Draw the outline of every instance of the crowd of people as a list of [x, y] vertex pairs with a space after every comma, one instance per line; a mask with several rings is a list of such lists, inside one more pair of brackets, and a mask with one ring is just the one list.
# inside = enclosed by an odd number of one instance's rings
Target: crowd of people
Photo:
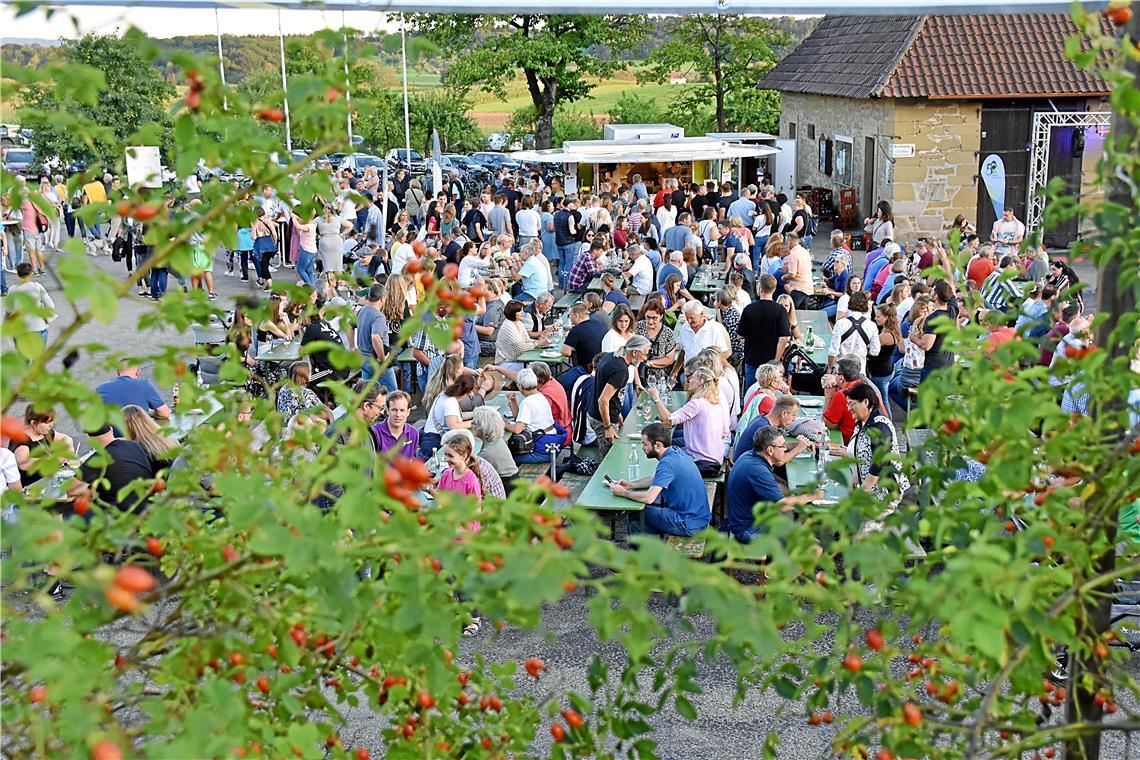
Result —
[[[420, 458], [431, 463], [437, 489], [483, 498], [504, 496], [523, 468], [546, 465], [589, 475], [607, 455], [643, 393], [658, 419], [641, 430], [642, 452], [657, 463], [653, 476], [610, 483], [613, 494], [646, 504], [645, 526], [655, 534], [692, 535], [709, 525], [711, 514], [702, 479], [726, 476], [726, 530], [745, 542], [753, 537], [752, 507], [759, 500], [791, 507], [814, 495], [788, 496], [786, 465], [799, 453], [825, 448], [857, 460], [856, 484], [885, 499], [889, 481], [906, 490], [906, 473], [887, 463], [901, 453], [893, 420], [910, 406], [915, 387], [955, 360], [939, 324], [975, 321], [988, 326], [991, 345], [1012, 339], [1038, 341], [1044, 365], [1090, 341], [1076, 274], [1063, 260], [1048, 262], [1037, 248], [1024, 251], [1010, 212], [985, 243], [960, 219], [957, 258], [936, 238], [899, 243], [890, 206], [885, 201], [865, 223], [866, 260], [858, 271], [850, 234], [835, 230], [821, 266], [810, 251], [818, 226], [807, 197], [788, 198], [769, 187], [661, 180], [654, 189], [638, 175], [574, 195], [540, 172], [498, 175], [494, 186], [469, 189], [455, 172], [430, 192], [400, 169], [383, 186], [371, 167], [359, 176], [346, 169], [327, 193], [304, 202], [268, 187], [248, 189], [233, 249], [207, 252], [201, 235], [191, 239], [193, 269], [175, 273], [165, 261], [138, 282], [139, 295], [163, 298], [168, 274], [214, 298], [213, 264], [224, 260], [223, 274], [252, 283], [227, 325], [227, 338], [249, 374], [238, 411], [250, 425], [254, 398], [266, 398], [281, 416], [286, 438], [316, 429], [338, 441], [350, 416], [368, 424], [368, 445], [378, 454]], [[20, 282], [11, 287], [40, 306], [26, 328], [46, 336], [52, 298], [34, 279], [43, 268], [42, 251], [57, 248], [65, 232], [85, 237], [89, 253], [123, 259], [129, 276], [153, 252], [144, 241], [145, 225], [112, 215], [103, 223], [84, 225], [73, 214], [73, 204], [112, 202], [122, 190], [110, 175], [71, 196], [49, 181], [40, 188], [60, 214], [43, 220], [36, 204], [24, 204], [21, 217], [5, 203], [5, 269], [11, 262]], [[178, 463], [178, 443], [162, 431], [172, 409], [130, 363], [97, 390], [105, 402], [124, 409], [125, 431], [103, 426], [88, 433], [106, 453], [98, 473], [84, 465], [69, 491], [74, 495], [98, 480], [97, 496], [127, 509], [117, 491], [134, 477], [151, 477]], [[50, 411], [27, 409], [32, 442], [11, 447], [18, 484], [36, 479], [29, 462], [39, 455], [74, 458], [76, 443], [52, 432]], [[807, 373], [818, 385], [824, 407], [821, 420], [802, 415], [795, 377]], [[197, 185], [167, 202], [171, 214], [201, 214]], [[328, 381], [355, 382], [358, 408], [336, 408]], [[359, 371], [336, 365], [327, 344], [339, 343], [360, 355]], [[406, 327], [440, 282], [448, 293], [420, 323]], [[825, 313], [831, 334], [815, 336], [802, 324], [808, 310]], [[301, 359], [267, 358], [266, 349], [299, 342]], [[826, 363], [808, 359], [813, 338], [826, 344]], [[1079, 409], [1088, 400], [1066, 386], [1064, 403]], [[684, 404], [667, 403], [675, 389], [686, 391]], [[337, 489], [329, 488], [318, 503], [334, 504]], [[264, 305], [252, 295], [254, 286], [267, 292]], [[302, 446], [292, 457], [317, 455]]]

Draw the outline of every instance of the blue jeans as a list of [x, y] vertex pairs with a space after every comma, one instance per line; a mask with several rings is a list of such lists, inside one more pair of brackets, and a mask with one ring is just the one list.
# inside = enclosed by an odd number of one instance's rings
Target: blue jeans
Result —
[[878, 390], [886, 408], [886, 415], [889, 419], [893, 417], [891, 405], [889, 399], [889, 387], [892, 377], [890, 374], [885, 376], [870, 376], [869, 379]]
[[901, 374], [896, 374], [890, 381], [888, 385], [888, 398], [904, 410], [909, 409], [910, 397], [907, 392], [910, 386], [903, 383], [903, 379]]
[[152, 297], [156, 299], [161, 298], [167, 290], [168, 272], [167, 268], [163, 267], [156, 267], [150, 271], [150, 285]]
[[756, 372], [759, 366], [746, 363], [744, 365], [744, 375], [742, 387], [746, 390], [754, 383], [756, 382]]
[[764, 254], [769, 235], [763, 237], [756, 237], [754, 246], [752, 250], [752, 264], [753, 272], [760, 273], [760, 262]]
[[558, 273], [560, 286], [563, 291], [567, 290], [570, 271], [580, 247], [577, 243], [564, 246], [558, 246], [559, 260], [559, 271]]
[[833, 299], [824, 305], [822, 309], [831, 321], [835, 321], [837, 313], [837, 309], [838, 301]]
[[[694, 520], [688, 521], [681, 519], [676, 511], [667, 507], [645, 506], [644, 511], [644, 518], [646, 533], [658, 535], [692, 536], [707, 527], [707, 521]], [[640, 533], [640, 526], [635, 519], [631, 519], [629, 525], [630, 534]]]
[[297, 263], [298, 276], [306, 285], [315, 286], [316, 282], [316, 275], [315, 266], [317, 258], [317, 253], [299, 249]]
[[398, 389], [394, 367], [388, 366], [379, 376], [378, 383], [388, 394]]

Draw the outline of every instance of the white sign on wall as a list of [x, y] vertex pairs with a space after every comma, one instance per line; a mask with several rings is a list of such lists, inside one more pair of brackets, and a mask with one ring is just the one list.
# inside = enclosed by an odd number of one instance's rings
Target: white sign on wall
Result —
[[133, 146], [126, 149], [126, 167], [128, 186], [133, 187], [162, 188], [162, 167], [159, 146]]
[[890, 156], [892, 159], [905, 158], [913, 158], [915, 155], [916, 144], [904, 144], [892, 143], [890, 147]]

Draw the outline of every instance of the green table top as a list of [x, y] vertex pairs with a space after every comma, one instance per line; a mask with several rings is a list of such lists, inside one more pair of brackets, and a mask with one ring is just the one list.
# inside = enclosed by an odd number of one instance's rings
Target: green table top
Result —
[[572, 292], [568, 292], [555, 302], [554, 309], [565, 310], [569, 309], [581, 299], [581, 294]]
[[812, 360], [820, 364], [825, 364], [827, 360], [827, 353], [831, 338], [832, 332], [826, 313], [820, 310], [798, 310], [797, 315], [799, 328], [804, 337], [805, 342], [810, 327], [816, 339], [814, 346], [807, 350]]
[[257, 361], [280, 362], [290, 362], [295, 361], [300, 358], [301, 342], [300, 339], [272, 346], [259, 352], [256, 357]]
[[[601, 279], [600, 275], [593, 278], [586, 289], [590, 292], [595, 292], [602, 293]], [[624, 277], [618, 277], [615, 283], [615, 287], [620, 290], [624, 286], [625, 282]]]
[[578, 498], [576, 503], [589, 509], [604, 511], [624, 510], [637, 511], [643, 510], [645, 505], [623, 497], [615, 496], [604, 482], [604, 477], [608, 475], [615, 480], [629, 479], [629, 451], [636, 450], [639, 466], [639, 478], [649, 477], [655, 473], [657, 462], [644, 456], [640, 440], [634, 441], [618, 438]]
[[[558, 342], [550, 345], [529, 350], [522, 353], [518, 356], [518, 361], [525, 363], [536, 361], [543, 361], [550, 365], [560, 365], [568, 362], [569, 358], [561, 353], [562, 342]], [[557, 352], [557, 356], [547, 356], [545, 352]]]
[[[651, 403], [647, 392], [642, 392], [638, 397], [634, 408], [624, 421], [619, 433], [622, 437], [634, 440], [632, 436], [637, 435], [636, 440], [640, 441], [640, 432], [647, 423], [660, 420], [655, 405]], [[681, 390], [669, 392], [664, 399], [667, 407], [670, 412], [677, 410], [687, 402], [689, 396], [688, 392]], [[636, 405], [644, 402], [650, 402], [652, 408], [648, 421], [642, 419], [636, 410]]]

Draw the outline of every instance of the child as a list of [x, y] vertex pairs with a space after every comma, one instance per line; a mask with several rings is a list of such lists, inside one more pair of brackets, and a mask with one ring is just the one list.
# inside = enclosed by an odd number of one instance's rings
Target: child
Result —
[[482, 497], [482, 479], [478, 464], [475, 459], [473, 445], [465, 435], [448, 441], [443, 448], [445, 460], [448, 466], [440, 473], [437, 488], [442, 491], [448, 491], [464, 495], [475, 495], [480, 502]]

